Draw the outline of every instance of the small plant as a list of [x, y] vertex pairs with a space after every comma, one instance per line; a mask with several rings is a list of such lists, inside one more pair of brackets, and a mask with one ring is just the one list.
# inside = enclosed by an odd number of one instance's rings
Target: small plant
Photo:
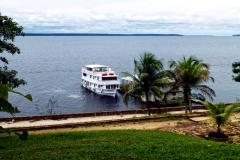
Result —
[[59, 106], [57, 101], [54, 97], [54, 96], [50, 98], [47, 105], [45, 106], [45, 110], [43, 110], [40, 108], [38, 107], [40, 106], [36, 105], [36, 109], [39, 114], [42, 115], [51, 115], [60, 113], [56, 110], [61, 107]]
[[213, 119], [217, 125], [217, 133], [220, 134], [221, 132], [221, 125], [224, 125], [228, 120], [231, 115], [235, 110], [236, 108], [240, 107], [240, 104], [238, 103], [232, 104], [228, 106], [225, 105], [225, 103], [214, 104], [210, 103], [212, 102], [206, 101], [204, 103], [206, 107], [210, 112], [210, 115]]

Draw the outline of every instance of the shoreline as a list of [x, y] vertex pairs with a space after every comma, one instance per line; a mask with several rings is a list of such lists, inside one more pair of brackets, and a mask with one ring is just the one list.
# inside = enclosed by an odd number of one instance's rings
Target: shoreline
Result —
[[[135, 114], [146, 114], [148, 113], [147, 109], [139, 109], [135, 110], [130, 110], [112, 111], [93, 112], [80, 113], [70, 114], [59, 114], [47, 115], [33, 116], [7, 117], [0, 118], [0, 122], [20, 121], [39, 120], [48, 120], [46, 119], [54, 120], [58, 120], [72, 118], [87, 117], [106, 116], [113, 116], [113, 115], [117, 116]], [[177, 107], [170, 107], [154, 108], [150, 108], [150, 113], [153, 114], [158, 114], [171, 112], [178, 111], [184, 111], [184, 106], [179, 106]], [[206, 107], [202, 105], [198, 106], [194, 106], [193, 108], [194, 110], [201, 109], [206, 109]]]
[[[169, 113], [161, 115], [157, 114], [153, 114], [149, 116], [145, 113], [136, 113], [122, 114], [122, 112], [117, 112], [120, 114], [116, 115], [111, 115], [107, 115], [105, 114], [100, 116], [95, 114], [91, 116], [86, 117], [86, 115], [81, 117], [69, 117], [60, 118], [59, 116], [63, 117], [63, 115], [55, 115], [55, 119], [49, 119], [49, 117], [46, 118], [45, 119], [43, 115], [42, 118], [33, 119], [17, 120], [17, 121], [13, 119], [10, 121], [0, 121], [0, 125], [4, 128], [11, 128], [11, 130], [15, 131], [30, 130], [28, 131], [39, 130], [47, 130], [52, 129], [67, 128], [71, 128], [88, 126], [92, 126], [102, 124], [112, 124], [116, 123], [135, 122], [145, 121], [158, 120], [168, 119], [175, 118], [186, 118], [188, 119], [196, 117], [205, 117], [206, 115], [206, 110], [202, 109], [194, 109], [192, 114], [185, 114], [184, 111], [170, 111]], [[29, 117], [32, 118], [34, 117]]]
[[0, 125], [4, 128], [8, 128], [12, 130], [10, 131], [21, 131], [25, 130], [32, 131], [57, 129], [70, 128], [87, 127], [96, 126], [100, 126], [115, 124], [124, 123], [135, 123], [135, 122], [139, 123], [141, 122], [162, 121], [180, 118], [192, 119], [193, 118], [201, 118], [205, 120], [207, 114], [203, 113], [198, 113], [196, 114], [190, 114], [192, 115], [184, 114], [174, 114], [159, 116], [155, 115], [151, 116], [142, 115], [142, 114], [138, 115], [136, 114], [132, 115], [116, 116], [111, 116], [93, 117], [75, 118], [71, 118], [63, 120], [45, 120], [31, 121], [5, 122], [1, 122]]

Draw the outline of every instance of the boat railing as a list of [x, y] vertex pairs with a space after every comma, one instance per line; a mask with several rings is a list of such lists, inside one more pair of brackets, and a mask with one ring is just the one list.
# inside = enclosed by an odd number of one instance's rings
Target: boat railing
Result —
[[112, 85], [116, 84], [120, 85], [120, 82], [116, 80], [113, 80], [109, 81], [99, 81], [100, 83], [98, 84], [105, 85], [111, 85], [112, 83]]
[[89, 75], [100, 76], [102, 77], [104, 73], [105, 75], [106, 76], [117, 76], [114, 71], [95, 71], [97, 70], [90, 71], [83, 68], [82, 71], [82, 73], [85, 73]]

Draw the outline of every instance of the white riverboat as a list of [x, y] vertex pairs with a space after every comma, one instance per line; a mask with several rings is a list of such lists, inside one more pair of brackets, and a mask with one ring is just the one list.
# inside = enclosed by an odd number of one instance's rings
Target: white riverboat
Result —
[[92, 65], [86, 65], [85, 68], [82, 68], [82, 73], [81, 84], [83, 87], [88, 89], [98, 94], [102, 95], [111, 96], [115, 97], [120, 86], [120, 82], [118, 79], [118, 75], [116, 75], [114, 71], [113, 72], [109, 66], [94, 64]]

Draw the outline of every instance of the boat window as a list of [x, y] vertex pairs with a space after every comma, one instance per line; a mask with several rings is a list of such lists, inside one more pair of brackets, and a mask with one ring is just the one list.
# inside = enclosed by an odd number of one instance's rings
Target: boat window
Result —
[[92, 68], [87, 68], [87, 70], [92, 71]]
[[97, 77], [97, 80], [99, 80], [99, 77]]
[[117, 77], [102, 77], [102, 80], [107, 80], [105, 81], [110, 80], [117, 80]]
[[83, 73], [83, 76], [86, 76], [86, 73]]
[[92, 75], [90, 75], [90, 78], [92, 78]]

